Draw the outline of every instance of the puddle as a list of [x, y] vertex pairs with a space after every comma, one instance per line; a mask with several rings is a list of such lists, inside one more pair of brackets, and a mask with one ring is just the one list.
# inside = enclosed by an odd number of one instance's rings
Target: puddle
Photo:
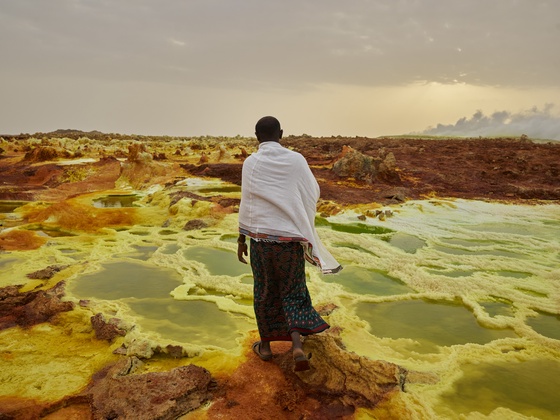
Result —
[[176, 244], [172, 243], [174, 244], [169, 244], [164, 247], [162, 251], [162, 253], [167, 255], [174, 254], [182, 248]]
[[[238, 261], [236, 253], [224, 250], [213, 248], [193, 247], [184, 251], [183, 254], [185, 258], [203, 263], [207, 268], [211, 275], [227, 275], [233, 277], [245, 274], [252, 274], [250, 264], [243, 264]], [[248, 258], [245, 259], [249, 262]]]
[[485, 250], [481, 250], [475, 251], [467, 249], [461, 248], [450, 247], [439, 245], [435, 245], [433, 248], [438, 251], [448, 254], [455, 255], [469, 255], [494, 256], [507, 257], [517, 259], [523, 259], [526, 257], [521, 254], [505, 250], [497, 249]]
[[342, 232], [356, 234], [360, 234], [362, 233], [379, 235], [395, 232], [393, 230], [383, 227], [375, 226], [362, 223], [355, 223], [345, 224], [330, 222], [327, 219], [319, 217], [315, 217], [315, 226], [318, 228], [326, 228]]
[[455, 278], [463, 277], [467, 277], [472, 275], [477, 272], [473, 270], [458, 270], [438, 269], [426, 269], [426, 271], [432, 274]]
[[532, 317], [527, 319], [527, 323], [533, 330], [542, 335], [553, 339], [560, 340], [560, 315], [556, 315], [539, 311], [539, 315], [536, 317]]
[[524, 415], [545, 420], [560, 419], [560, 401], [557, 394], [560, 389], [560, 362], [549, 360], [532, 360], [520, 362], [484, 363], [467, 365], [462, 368], [464, 375], [455, 383], [453, 388], [441, 395], [441, 404], [438, 411], [446, 413], [449, 408], [455, 414], [467, 414], [474, 410], [486, 416], [499, 407], [505, 407]]
[[225, 242], [236, 243], [237, 239], [239, 235], [225, 234], [220, 237], [220, 240]]
[[97, 208], [113, 208], [130, 207], [134, 207], [137, 200], [138, 202], [139, 196], [137, 195], [124, 194], [122, 195], [109, 195], [93, 200], [93, 206]]
[[545, 293], [543, 293], [530, 289], [516, 287], [515, 289], [521, 292], [531, 296], [543, 298], [545, 298], [549, 296]]
[[382, 272], [346, 264], [343, 265], [345, 269], [335, 275], [322, 276], [323, 281], [341, 284], [346, 290], [353, 293], [362, 294], [381, 295], [385, 296], [409, 293], [415, 292], [397, 279], [393, 278]]
[[150, 232], [146, 231], [130, 231], [130, 235], [131, 234], [138, 236], [149, 236], [150, 234]]
[[423, 240], [415, 236], [403, 233], [398, 232], [384, 240], [385, 240], [392, 245], [408, 253], [414, 254], [417, 250], [426, 246], [426, 242]]
[[527, 278], [532, 276], [532, 274], [530, 273], [521, 272], [506, 270], [500, 270], [496, 271], [488, 271], [502, 277], [517, 278]]
[[6, 200], [0, 200], [0, 213], [11, 213], [17, 208], [29, 203], [28, 201]]
[[199, 301], [182, 301], [162, 299], [143, 299], [129, 302], [130, 308], [143, 318], [137, 322], [142, 328], [159, 333], [163, 338], [186, 343], [190, 343], [203, 346], [212, 345], [227, 349], [236, 347], [241, 332], [256, 328], [253, 320], [242, 317], [235, 318], [218, 309], [214, 303]]
[[133, 262], [118, 262], [103, 265], [103, 271], [83, 276], [69, 286], [69, 292], [78, 298], [89, 299], [120, 300], [128, 305], [140, 318], [136, 321], [144, 331], [153, 331], [159, 333], [163, 339], [195, 344], [203, 346], [212, 345], [227, 349], [236, 347], [241, 334], [255, 328], [254, 320], [239, 316], [235, 317], [219, 310], [214, 303], [201, 301], [180, 301], [172, 298], [170, 292], [182, 283], [181, 275], [170, 269], [159, 268]]
[[511, 304], [500, 302], [480, 302], [481, 305], [489, 315], [493, 317], [501, 315], [502, 316], [510, 316], [510, 317], [514, 315], [513, 308]]
[[134, 258], [135, 258], [146, 261], [147, 260], [152, 256], [154, 252], [158, 250], [159, 247], [154, 245], [146, 245], [144, 246], [140, 245], [136, 245], [132, 247], [137, 251], [126, 255], [129, 257]]
[[369, 323], [371, 333], [378, 337], [401, 338], [408, 338], [418, 341], [418, 345], [411, 349], [420, 352], [437, 352], [437, 346], [449, 346], [469, 343], [484, 344], [496, 339], [508, 337], [517, 337], [512, 330], [493, 330], [480, 326], [471, 312], [463, 306], [449, 303], [418, 300], [381, 303], [359, 303], [357, 307], [357, 315]]
[[103, 270], [92, 274], [82, 276], [70, 284], [69, 288], [72, 294], [81, 299], [94, 299], [115, 300], [129, 298], [168, 298], [172, 301], [169, 293], [182, 283], [182, 278], [175, 270], [155, 267], [133, 262], [117, 262], [103, 265]]

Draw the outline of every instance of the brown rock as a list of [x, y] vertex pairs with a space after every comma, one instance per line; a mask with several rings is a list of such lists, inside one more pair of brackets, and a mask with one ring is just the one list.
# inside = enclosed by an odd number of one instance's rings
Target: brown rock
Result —
[[[256, 419], [263, 418], [304, 419], [339, 419], [353, 414], [358, 407], [372, 408], [382, 401], [390, 403], [391, 396], [402, 391], [406, 378], [407, 370], [388, 362], [371, 360], [346, 351], [334, 334], [322, 334], [306, 338], [304, 345], [305, 352], [312, 352], [310, 371], [295, 373], [290, 343], [274, 343], [273, 348], [274, 358], [269, 362], [263, 362], [254, 354], [220, 385], [220, 389], [208, 413], [210, 418], [237, 418]], [[405, 418], [395, 411], [395, 418]]]
[[126, 335], [126, 331], [122, 329], [117, 326], [118, 320], [114, 318], [106, 322], [102, 314], [98, 313], [90, 318], [97, 339], [101, 340], [105, 340], [110, 342], [114, 340], [117, 336], [122, 336]]
[[208, 227], [207, 223], [200, 219], [194, 219], [188, 221], [182, 229], [188, 231], [192, 230], [196, 230], [201, 229]]
[[209, 159], [205, 152], [202, 152], [201, 156], [198, 162], [199, 165], [205, 163], [207, 163]]
[[178, 345], [173, 345], [169, 344], [165, 349], [166, 349], [167, 354], [174, 358], [181, 358], [183, 355], [183, 347]]
[[68, 265], [52, 265], [40, 270], [27, 274], [27, 277], [31, 279], [40, 279], [44, 280], [51, 279], [55, 274], [64, 269], [68, 267]]
[[365, 155], [358, 151], [348, 146], [344, 146], [341, 154], [338, 159], [334, 163], [332, 169], [339, 177], [352, 177], [359, 180], [372, 179], [376, 177], [377, 173], [373, 158]]
[[133, 143], [128, 146], [128, 155], [127, 157], [128, 161], [133, 162], [138, 162], [142, 160], [143, 153], [147, 153], [146, 146], [142, 143]]
[[407, 190], [404, 188], [395, 187], [397, 188], [393, 188], [383, 191], [381, 194], [382, 197], [397, 201], [398, 202], [403, 202], [406, 200]]
[[0, 330], [16, 326], [27, 327], [49, 321], [59, 313], [72, 310], [75, 305], [71, 302], [62, 302], [61, 299], [64, 295], [64, 291], [65, 281], [60, 281], [52, 289], [26, 292], [19, 292], [20, 286], [10, 286], [0, 289]]
[[211, 376], [206, 369], [193, 365], [179, 367], [167, 372], [152, 372], [138, 375], [132, 374], [127, 374], [132, 362], [128, 359], [124, 359], [106, 371], [95, 376], [94, 381], [84, 393], [91, 398], [93, 419], [101, 419], [118, 418], [139, 420], [168, 419], [174, 419], [199, 407], [211, 397], [210, 391], [213, 384]]
[[[313, 369], [298, 374], [301, 385], [309, 394], [320, 395], [339, 401], [344, 405], [372, 408], [391, 393], [402, 391], [407, 371], [398, 365], [380, 360], [372, 360], [344, 350], [340, 341], [334, 336], [326, 334], [309, 337], [304, 344], [305, 351], [312, 354], [311, 363]], [[291, 351], [279, 357], [278, 363], [287, 375], [296, 375], [293, 371], [293, 363]]]
[[[97, 420], [116, 419], [153, 420], [168, 420], [175, 419], [196, 409], [211, 398], [211, 393], [215, 384], [210, 374], [206, 369], [193, 365], [179, 367], [167, 372], [153, 372], [142, 374], [133, 374], [143, 364], [136, 357], [123, 359], [95, 374], [86, 390], [77, 395], [67, 397], [57, 402], [41, 406], [31, 402], [20, 402], [1, 413], [10, 418], [65, 418], [85, 418]], [[74, 413], [78, 413], [78, 417], [69, 417]]]
[[60, 153], [53, 147], [49, 146], [40, 146], [26, 153], [23, 159], [26, 162], [40, 162], [53, 160], [60, 157]]

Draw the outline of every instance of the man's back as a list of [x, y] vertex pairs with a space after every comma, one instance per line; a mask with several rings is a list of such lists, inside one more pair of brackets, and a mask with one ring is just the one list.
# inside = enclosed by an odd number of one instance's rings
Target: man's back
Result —
[[310, 214], [314, 214], [316, 210], [316, 202], [319, 197], [319, 187], [304, 158], [301, 154], [285, 148], [276, 142], [266, 142], [260, 144], [259, 151], [247, 158], [243, 166], [242, 183], [242, 195], [240, 209], [240, 221], [254, 227], [265, 229], [271, 226], [272, 220], [276, 231], [285, 235], [298, 233], [297, 225], [308, 219]]

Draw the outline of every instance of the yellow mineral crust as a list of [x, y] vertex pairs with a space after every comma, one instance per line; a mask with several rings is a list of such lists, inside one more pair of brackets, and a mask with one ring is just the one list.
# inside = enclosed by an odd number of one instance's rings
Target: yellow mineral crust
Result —
[[54, 401], [79, 392], [88, 384], [92, 375], [108, 363], [116, 361], [120, 357], [111, 353], [115, 346], [96, 339], [88, 319], [80, 310], [59, 315], [55, 324], [40, 324], [28, 329], [14, 328], [0, 331], [0, 358], [2, 367], [0, 371], [0, 396], [14, 396], [35, 399], [43, 402]]
[[[524, 206], [456, 200], [432, 199], [382, 207], [377, 204], [343, 207], [327, 200], [319, 206], [325, 223], [318, 228], [324, 243], [346, 268], [338, 276], [324, 277], [314, 267], [307, 267], [308, 285], [315, 306], [331, 308], [324, 315], [342, 344], [336, 347], [314, 345], [312, 338], [306, 345], [313, 351], [312, 364], [331, 375], [322, 382], [337, 389], [336, 372], [344, 361], [357, 364], [361, 358], [407, 370], [404, 389], [387, 393], [375, 407], [359, 406], [353, 414], [331, 405], [349, 418], [386, 418], [397, 412], [401, 418], [525, 418], [520, 413], [546, 419], [556, 412], [551, 405], [540, 410], [515, 405], [527, 392], [504, 387], [507, 380], [479, 382], [481, 367], [497, 375], [511, 372], [515, 382], [532, 383], [525, 372], [538, 372], [545, 382], [555, 386], [560, 357], [560, 341], [553, 334], [559, 313], [558, 256], [558, 205]], [[279, 344], [274, 366], [258, 360], [249, 347], [257, 338], [251, 304], [252, 284], [250, 270], [236, 261], [237, 214], [224, 212], [218, 202], [174, 194], [186, 191], [196, 193], [195, 179], [190, 183], [152, 186], [140, 192], [129, 188], [85, 194], [55, 203], [33, 202], [15, 212], [22, 218], [0, 233], [0, 244], [6, 252], [0, 254], [0, 285], [23, 284], [22, 291], [46, 288], [63, 279], [67, 282], [67, 299], [77, 304], [73, 311], [59, 315], [53, 324], [45, 323], [26, 329], [15, 327], [0, 332], [0, 395], [50, 401], [77, 394], [104, 365], [125, 357], [141, 357], [146, 362], [139, 372], [157, 372], [192, 363], [207, 368], [229, 392], [237, 397], [219, 401], [197, 415], [218, 418], [227, 410], [249, 410], [260, 397], [275, 410], [285, 413], [306, 396], [298, 392], [310, 383], [290, 371], [289, 349]], [[96, 338], [89, 317], [101, 313], [108, 320], [115, 318], [128, 332], [110, 343]], [[105, 194], [139, 194], [137, 207], [94, 208], [91, 201]], [[446, 322], [460, 313], [473, 324], [469, 333], [461, 331], [464, 341], [456, 343], [437, 342], [454, 331]], [[69, 266], [49, 280], [29, 279], [26, 275], [54, 264]], [[114, 274], [109, 283], [86, 296], [80, 295], [78, 286], [93, 279], [97, 282]], [[169, 286], [156, 297], [134, 295], [134, 291], [169, 281]], [[431, 323], [418, 326], [432, 307], [445, 314]], [[458, 388], [473, 394], [471, 406], [452, 397]], [[186, 231], [182, 228], [195, 218], [206, 222], [206, 227]], [[133, 266], [145, 274], [157, 272], [153, 278], [128, 278]], [[123, 287], [120, 280], [131, 280], [129, 295], [112, 296]], [[210, 159], [230, 159], [217, 148], [207, 149]], [[489, 398], [479, 407], [477, 389], [487, 389]], [[127, 174], [144, 183], [140, 169], [131, 167]], [[47, 227], [77, 236], [49, 236]], [[310, 412], [321, 409], [321, 404], [306, 399]], [[543, 319], [551, 321], [540, 330], [531, 323]], [[114, 264], [122, 264], [129, 271], [116, 275]], [[477, 341], [487, 330], [500, 335]], [[157, 167], [149, 176], [166, 178]], [[379, 330], [380, 325], [392, 323], [392, 329]], [[184, 160], [199, 159], [198, 151]]]

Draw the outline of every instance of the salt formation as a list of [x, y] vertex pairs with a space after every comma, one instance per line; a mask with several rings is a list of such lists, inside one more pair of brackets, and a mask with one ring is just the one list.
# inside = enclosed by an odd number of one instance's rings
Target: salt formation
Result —
[[[0, 213], [0, 287], [4, 287], [3, 304], [14, 298], [31, 303], [31, 296], [48, 298], [45, 308], [61, 309], [22, 328], [14, 326], [18, 309], [3, 310], [7, 328], [0, 331], [0, 408], [5, 414], [40, 413], [66, 414], [66, 408], [107, 415], [122, 409], [110, 406], [106, 393], [138, 380], [144, 386], [156, 372], [158, 384], [191, 367], [202, 383], [200, 403], [210, 396], [213, 402], [200, 415], [248, 414], [251, 402], [261, 397], [268, 412], [322, 417], [353, 416], [386, 417], [398, 412], [401, 418], [524, 418], [554, 418], [560, 411], [555, 405], [560, 365], [559, 306], [560, 226], [557, 203], [533, 205], [431, 198], [414, 201], [419, 172], [403, 171], [400, 149], [385, 150], [382, 164], [396, 173], [405, 186], [368, 184], [338, 176], [331, 168], [340, 151], [335, 140], [308, 143], [319, 150], [313, 160], [325, 196], [318, 209], [317, 225], [322, 239], [346, 268], [338, 276], [324, 277], [311, 267], [307, 268], [308, 286], [315, 305], [323, 308], [332, 331], [306, 341], [314, 370], [307, 376], [292, 373], [288, 347], [277, 344], [273, 364], [262, 363], [249, 349], [255, 337], [251, 270], [235, 261], [239, 187], [235, 182], [243, 157], [255, 150], [251, 142], [169, 140], [132, 147], [133, 140], [29, 139], [23, 143], [3, 142], [2, 177], [11, 188], [0, 187], [1, 198], [24, 201]], [[96, 156], [94, 164], [76, 160], [69, 166], [53, 162], [21, 163], [22, 154], [40, 147], [62, 147], [77, 155]], [[115, 378], [110, 368], [142, 358], [144, 364]], [[109, 207], [93, 205], [105, 199], [134, 196], [134, 204]], [[431, 177], [426, 189], [454, 181], [453, 173]], [[404, 144], [420, 162], [432, 146]], [[216, 388], [207, 387], [209, 375], [216, 380]], [[161, 155], [177, 157], [175, 161], [160, 160]], [[390, 200], [373, 203], [390, 192]], [[209, 161], [198, 165], [203, 152]], [[544, 388], [530, 378], [549, 384]], [[361, 139], [352, 141], [358, 151]], [[521, 191], [521, 185], [507, 191]]]

